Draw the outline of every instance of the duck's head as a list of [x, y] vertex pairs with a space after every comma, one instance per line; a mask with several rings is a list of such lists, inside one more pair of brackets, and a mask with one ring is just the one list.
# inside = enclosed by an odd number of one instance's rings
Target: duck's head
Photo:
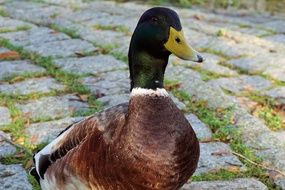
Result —
[[163, 84], [164, 73], [168, 60], [169, 55], [173, 54], [182, 59], [197, 62], [203, 62], [203, 57], [189, 45], [187, 43], [183, 34], [182, 28], [179, 17], [176, 12], [168, 8], [158, 7], [150, 9], [143, 13], [143, 14], [139, 20], [132, 37], [129, 52], [129, 62], [131, 82], [131, 88], [138, 87], [151, 89], [162, 88]]

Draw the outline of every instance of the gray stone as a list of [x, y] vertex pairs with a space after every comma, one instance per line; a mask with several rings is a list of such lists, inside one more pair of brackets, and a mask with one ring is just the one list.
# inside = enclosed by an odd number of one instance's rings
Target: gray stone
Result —
[[119, 104], [124, 103], [129, 101], [129, 94], [112, 94], [114, 95], [110, 95], [104, 96], [103, 97], [96, 99], [103, 104], [104, 108], [107, 108], [112, 107]]
[[38, 27], [27, 31], [22, 31], [6, 33], [0, 33], [0, 37], [1, 37], [8, 40], [13, 44], [19, 46], [27, 46], [32, 45], [34, 46], [56, 41], [67, 40], [71, 38], [65, 34], [57, 32], [48, 28], [42, 27]]
[[200, 120], [199, 120], [197, 116], [193, 114], [189, 114], [185, 116], [189, 122], [194, 130], [197, 136], [200, 141], [208, 141], [212, 139], [212, 132], [210, 128]]
[[92, 44], [82, 40], [78, 39], [69, 39], [71, 40], [56, 41], [40, 44], [27, 46], [23, 48], [27, 49], [26, 50], [34, 52], [39, 54], [43, 56], [62, 57], [75, 56], [78, 54], [90, 53], [94, 52], [98, 50], [98, 48], [94, 47]]
[[224, 55], [228, 56], [229, 57], [239, 57], [243, 56], [248, 55], [252, 56], [265, 53], [268, 53], [269, 51], [263, 48], [256, 46], [256, 44], [244, 43], [237, 43], [234, 41], [223, 37], [219, 37], [210, 44], [209, 43], [209, 48], [218, 52], [220, 52]]
[[261, 54], [254, 57], [250, 57], [235, 59], [229, 61], [228, 64], [234, 67], [236, 67], [247, 72], [251, 74], [260, 73], [262, 72], [264, 75], [268, 75], [272, 78], [277, 79], [275, 80], [285, 81], [285, 77], [283, 73], [285, 72], [285, 58], [284, 54], [277, 53], [273, 53], [269, 54], [267, 53], [265, 54]]
[[53, 91], [60, 91], [64, 90], [65, 87], [54, 79], [52, 78], [47, 77], [43, 77], [41, 78], [36, 78], [30, 79], [16, 83], [12, 84], [6, 83], [0, 84], [0, 92], [3, 93], [8, 94], [12, 94], [27, 95], [33, 93], [47, 93]]
[[281, 190], [285, 190], [285, 179], [284, 178], [280, 178], [280, 179], [275, 180], [275, 182], [277, 185]]
[[20, 60], [18, 61], [0, 61], [0, 80], [11, 76], [24, 74], [45, 73], [45, 69], [36, 65], [32, 64], [30, 61], [24, 60]]
[[285, 104], [285, 87], [277, 87], [275, 88], [274, 88], [270, 90], [264, 92], [263, 94], [274, 99], [279, 104]]
[[11, 140], [10, 135], [7, 134], [1, 131], [0, 132], [0, 158], [13, 154], [16, 152], [16, 148], [8, 142], [7, 143], [6, 139]]
[[278, 62], [281, 64], [279, 65], [271, 66], [267, 67], [263, 73], [263, 74], [267, 75], [276, 80], [278, 80], [284, 82], [285, 82], [285, 74], [284, 76], [285, 70], [285, 58], [283, 62], [284, 63]]
[[129, 93], [130, 86], [128, 76], [128, 72], [126, 71], [116, 71], [112, 72], [109, 72], [101, 74], [98, 78], [90, 77], [83, 78], [81, 82], [89, 88], [93, 94], [109, 95], [118, 94], [125, 94]]
[[6, 31], [4, 30], [11, 31], [15, 31], [23, 29], [27, 29], [34, 28], [35, 26], [35, 25], [25, 22], [18, 20], [11, 19], [6, 17], [1, 17], [0, 15], [0, 31], [2, 30]]
[[129, 35], [128, 37], [124, 34], [123, 33], [109, 30], [95, 30], [95, 33], [93, 29], [92, 32], [88, 32], [84, 31], [80, 30], [82, 31], [79, 31], [80, 37], [81, 35], [83, 39], [87, 40], [103, 47], [106, 49], [109, 48], [119, 47], [125, 44], [129, 44], [130, 39]]
[[221, 58], [217, 56], [210, 54], [203, 53], [202, 55], [204, 56], [206, 60], [201, 64], [196, 64], [199, 66], [203, 69], [210, 72], [220, 75], [227, 76], [235, 76], [239, 74], [235, 71], [229, 68], [218, 64], [221, 60]]
[[76, 122], [84, 118], [79, 117], [73, 118], [72, 118], [68, 117], [63, 119], [46, 122], [39, 123], [35, 123], [30, 125], [25, 129], [25, 133], [29, 136], [29, 139], [30, 143], [35, 144], [45, 143], [50, 142], [56, 138], [61, 131], [62, 131], [71, 124]]
[[210, 80], [208, 83], [213, 86], [218, 88], [219, 87], [223, 89], [227, 90], [233, 93], [240, 93], [246, 91], [258, 91], [267, 89], [271, 87], [272, 85], [272, 83], [268, 80], [262, 77], [258, 76], [250, 76], [244, 75], [242, 76], [241, 76], [233, 78], [222, 78]]
[[53, 62], [60, 68], [60, 69], [78, 74], [93, 74], [95, 75], [99, 73], [115, 70], [121, 69], [125, 69], [127, 68], [126, 64], [121, 61], [120, 61], [109, 55], [100, 55], [96, 56], [79, 58], [74, 58], [58, 59]]
[[177, 98], [171, 93], [169, 93], [169, 95], [172, 100], [180, 110], [184, 110], [186, 107], [186, 105]]
[[3, 53], [11, 51], [10, 50], [6, 48], [2, 47], [0, 47], [0, 54]]
[[3, 107], [0, 106], [0, 127], [8, 124], [11, 123], [12, 119], [11, 121], [10, 113], [8, 109], [9, 108]]
[[277, 32], [281, 33], [285, 33], [285, 24], [284, 20], [277, 20], [269, 22], [263, 24], [263, 27], [265, 27], [271, 30], [277, 31]]
[[28, 181], [26, 172], [20, 164], [6, 165], [4, 165], [0, 164], [0, 187], [6, 190], [32, 190], [32, 186], [31, 185]]
[[268, 188], [261, 182], [253, 178], [238, 178], [240, 179], [235, 179], [227, 181], [209, 181], [193, 182], [190, 184], [186, 184], [180, 189], [183, 190], [267, 190]]
[[185, 66], [193, 68], [199, 68], [206, 71], [214, 73], [218, 75], [229, 76], [235, 76], [239, 74], [235, 71], [227, 67], [220, 65], [219, 62], [223, 59], [215, 55], [206, 53], [202, 53], [202, 55], [205, 59], [206, 60], [202, 63], [198, 63], [181, 60], [182, 59], [175, 57], [171, 57], [169, 61], [182, 66]]
[[231, 153], [231, 151], [230, 147], [226, 144], [219, 142], [212, 142], [208, 143], [200, 143], [200, 157], [197, 170], [194, 174], [195, 175], [204, 174], [202, 173], [216, 172], [223, 169], [224, 170], [239, 170], [237, 171], [246, 169], [245, 168], [238, 158]]
[[276, 34], [276, 35], [264, 37], [266, 38], [263, 38], [268, 40], [277, 43], [275, 42], [285, 44], [285, 35], [283, 34]]
[[25, 103], [20, 104], [16, 104], [16, 107], [22, 111], [25, 116], [30, 118], [34, 120], [45, 119], [52, 119], [66, 117], [72, 115], [74, 112], [88, 109], [88, 104], [81, 101], [77, 96], [71, 95], [63, 95], [65, 96], [45, 97], [41, 98], [37, 100], [31, 100]]
[[[26, 2], [17, 1], [15, 2], [13, 1], [9, 3], [4, 4], [6, 5], [6, 9], [9, 14], [11, 17], [19, 19], [24, 20], [37, 24], [46, 25], [51, 24], [53, 19], [61, 15], [68, 14], [71, 10], [64, 7], [57, 6], [51, 5], [51, 4], [47, 6], [46, 4], [35, 2], [30, 2], [25, 5], [24, 3]], [[30, 5], [30, 7], [28, 6], [27, 5]]]
[[194, 80], [201, 80], [201, 77], [199, 73], [188, 68], [185, 68], [181, 62], [180, 61], [176, 62], [177, 59], [171, 58], [170, 57], [170, 62], [168, 67], [166, 69], [165, 74], [165, 78], [168, 80], [175, 80], [179, 82], [189, 82], [188, 78], [190, 77]]
[[185, 68], [178, 65], [179, 66], [173, 66], [171, 64], [169, 70], [166, 70], [166, 77], [167, 79], [176, 80], [180, 82], [181, 80], [181, 84], [179, 89], [187, 93], [191, 98], [191, 100], [196, 101], [206, 101], [208, 106], [211, 108], [215, 109], [220, 108], [226, 108], [234, 106], [237, 103], [231, 99], [233, 98], [227, 95], [226, 95], [220, 90], [214, 87], [203, 81], [199, 73], [190, 69], [185, 69]]

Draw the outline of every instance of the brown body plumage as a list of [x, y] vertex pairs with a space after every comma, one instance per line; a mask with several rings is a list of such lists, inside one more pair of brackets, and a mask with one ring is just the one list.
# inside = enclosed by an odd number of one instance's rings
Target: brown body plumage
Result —
[[[80, 142], [75, 149], [71, 150], [61, 159], [57, 161], [49, 167], [46, 173], [46, 179], [54, 176], [58, 176], [57, 181], [59, 189], [64, 189], [65, 184], [72, 183], [69, 174], [73, 173], [88, 187], [97, 186], [101, 189], [116, 190], [143, 189], [147, 190], [166, 189], [172, 190], [177, 189], [184, 184], [196, 169], [199, 152], [199, 146], [195, 135], [191, 127], [181, 111], [176, 108], [176, 106], [169, 97], [135, 96], [130, 101], [130, 105], [126, 104], [119, 105], [114, 109], [110, 109], [75, 125], [68, 136], [76, 136], [80, 138], [76, 142]], [[111, 122], [102, 130], [98, 130], [100, 123], [108, 123], [103, 118], [116, 118], [116, 120]], [[58, 150], [63, 152], [70, 144], [75, 139], [65, 140], [68, 143], [63, 143]], [[128, 109], [133, 110], [129, 115]]]

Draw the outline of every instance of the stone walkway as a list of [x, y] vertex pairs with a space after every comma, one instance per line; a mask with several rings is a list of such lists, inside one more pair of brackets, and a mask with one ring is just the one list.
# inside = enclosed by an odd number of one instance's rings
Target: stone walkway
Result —
[[[212, 13], [206, 10], [175, 8], [181, 17], [186, 37], [193, 47], [202, 51], [207, 60], [204, 64], [188, 63], [172, 57], [166, 73], [167, 85], [176, 103], [185, 113], [201, 141], [201, 158], [192, 183], [184, 185], [183, 190], [248, 190], [285, 189], [285, 177], [279, 171], [285, 173], [285, 20], [276, 16], [249, 14], [232, 14], [228, 12]], [[0, 0], [0, 73], [0, 127], [3, 131], [0, 138], [0, 159], [12, 154], [19, 155], [20, 150], [5, 140], [10, 138], [18, 144], [31, 148], [51, 140], [69, 124], [93, 112], [128, 100], [129, 86], [128, 72], [126, 59], [130, 38], [139, 17], [149, 6], [130, 3], [121, 4], [110, 1], [57, 0], [19, 1]], [[0, 166], [0, 189], [11, 190], [28, 190], [33, 188], [24, 169], [28, 166], [2, 162]], [[255, 161], [275, 170], [263, 170], [258, 173], [252, 173], [254, 167], [237, 153], [247, 156], [254, 152]], [[208, 118], [209, 114], [214, 115], [214, 119]]]

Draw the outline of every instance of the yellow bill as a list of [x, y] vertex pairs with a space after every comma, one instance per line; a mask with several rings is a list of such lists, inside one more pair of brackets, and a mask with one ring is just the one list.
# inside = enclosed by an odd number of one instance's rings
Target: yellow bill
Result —
[[204, 60], [204, 58], [196, 51], [190, 46], [187, 44], [184, 36], [182, 31], [178, 31], [176, 30], [172, 27], [170, 27], [169, 37], [167, 41], [164, 45], [166, 49], [178, 57], [184, 60], [190, 60], [196, 62], [203, 62]]

